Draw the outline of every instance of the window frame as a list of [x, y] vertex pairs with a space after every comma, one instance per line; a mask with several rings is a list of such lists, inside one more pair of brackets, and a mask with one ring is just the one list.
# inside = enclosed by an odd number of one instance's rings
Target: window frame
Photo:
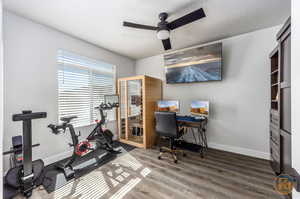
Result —
[[[117, 93], [117, 66], [108, 62], [102, 60], [89, 57], [79, 54], [75, 52], [63, 49], [59, 49], [57, 50], [56, 63], [57, 67], [56, 71], [57, 93], [57, 101], [56, 99], [57, 105], [57, 119], [59, 123], [61, 118], [59, 108], [59, 73], [60, 67], [64, 67], [63, 65], [66, 63], [60, 63], [59, 60], [59, 55], [60, 55], [64, 52], [66, 52], [83, 59], [96, 61], [105, 63], [111, 65], [112, 69], [112, 80], [113, 84], [112, 93], [108, 94], [109, 95], [113, 95]], [[95, 68], [87, 66], [81, 66], [71, 65], [71, 64], [67, 66], [69, 67], [86, 70], [89, 75], [89, 78], [91, 78], [91, 85], [90, 94], [89, 96], [91, 100], [91, 104], [89, 115], [90, 113], [91, 120], [89, 124], [75, 125], [74, 128], [78, 128], [91, 126], [96, 124], [95, 120], [94, 115], [93, 98], [94, 98], [93, 91], [94, 87], [93, 80], [93, 74], [97, 74], [97, 68]], [[117, 114], [116, 110], [110, 110], [114, 113], [113, 118], [105, 118], [107, 119], [107, 123], [114, 122], [117, 120]], [[95, 114], [99, 115], [98, 113]], [[95, 71], [94, 73], [92, 72]]]

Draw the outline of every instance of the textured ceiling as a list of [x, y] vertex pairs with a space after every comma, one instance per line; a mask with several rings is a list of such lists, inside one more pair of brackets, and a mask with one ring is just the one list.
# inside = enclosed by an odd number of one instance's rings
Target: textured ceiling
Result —
[[122, 20], [151, 25], [156, 25], [158, 22], [158, 14], [161, 12], [168, 12], [170, 16], [167, 21], [171, 21], [201, 7], [205, 10], [207, 17], [177, 29], [171, 32], [171, 39], [173, 50], [220, 39], [284, 23], [285, 20], [290, 14], [291, 5], [290, 0], [179, 0], [111, 0], [107, 1], [99, 0], [50, 0], [46, 1], [38, 0], [4, 0], [4, 5], [6, 9], [37, 22], [41, 23], [99, 46], [125, 56], [135, 59], [156, 55], [164, 52], [161, 41], [157, 39], [155, 31], [139, 30], [123, 27]]

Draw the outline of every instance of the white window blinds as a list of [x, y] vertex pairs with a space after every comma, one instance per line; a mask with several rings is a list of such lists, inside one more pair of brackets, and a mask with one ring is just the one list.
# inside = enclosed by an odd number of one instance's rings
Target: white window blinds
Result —
[[[75, 54], [64, 50], [59, 50], [57, 58], [58, 66], [58, 106], [59, 118], [67, 116], [72, 116], [76, 115], [78, 118], [74, 119], [72, 123], [75, 127], [84, 126], [92, 124], [99, 116], [98, 110], [95, 110], [94, 107], [99, 106], [104, 100], [104, 95], [110, 95], [115, 93], [115, 67], [110, 64], [81, 56]], [[107, 114], [109, 120], [115, 120], [114, 110]]]

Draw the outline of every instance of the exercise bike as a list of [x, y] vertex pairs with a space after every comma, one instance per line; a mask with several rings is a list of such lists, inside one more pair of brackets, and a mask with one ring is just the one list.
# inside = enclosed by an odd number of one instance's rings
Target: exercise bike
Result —
[[46, 118], [47, 114], [44, 112], [32, 113], [32, 111], [23, 111], [22, 114], [13, 114], [13, 121], [23, 121], [23, 135], [21, 136], [13, 137], [13, 146], [10, 151], [3, 152], [3, 155], [11, 154], [11, 167], [7, 173], [4, 179], [5, 184], [4, 189], [4, 199], [11, 198], [20, 193], [26, 197], [30, 197], [32, 194], [32, 190], [37, 186], [41, 184], [41, 176], [44, 166], [44, 162], [40, 159], [32, 161], [32, 148], [40, 145], [38, 144], [32, 145], [32, 131], [31, 126], [32, 119]]
[[119, 107], [119, 103], [108, 103], [106, 104], [102, 103], [101, 105], [95, 108], [99, 110], [101, 116], [101, 120], [96, 122], [96, 126], [86, 139], [86, 140], [79, 142], [78, 138], [81, 134], [80, 133], [77, 135], [71, 122], [74, 119], [78, 116], [62, 117], [61, 120], [63, 123], [59, 125], [49, 124], [48, 126], [52, 131], [56, 135], [67, 132], [65, 130], [69, 130], [71, 136], [72, 142], [69, 146], [73, 147], [73, 153], [71, 157], [67, 161], [60, 163], [56, 165], [59, 170], [62, 170], [67, 180], [75, 176], [75, 170], [72, 164], [78, 159], [84, 156], [88, 153], [94, 151], [98, 149], [102, 149], [106, 151], [110, 154], [116, 154], [121, 152], [115, 150], [112, 145], [113, 143], [113, 134], [110, 130], [102, 128], [106, 121], [106, 117], [103, 111], [110, 110], [114, 108]]

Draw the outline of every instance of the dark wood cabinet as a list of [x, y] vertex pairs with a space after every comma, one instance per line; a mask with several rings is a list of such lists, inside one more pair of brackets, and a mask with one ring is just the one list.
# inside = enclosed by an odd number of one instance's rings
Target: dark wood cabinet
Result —
[[271, 52], [270, 56], [271, 62], [270, 80], [271, 78], [270, 87], [271, 94], [270, 105], [271, 103], [270, 112], [270, 162], [273, 169], [276, 174], [279, 174], [281, 171], [281, 165], [282, 139], [280, 131], [280, 98], [279, 100], [280, 92], [280, 54], [279, 45]]
[[271, 89], [270, 133], [270, 143], [271, 165], [276, 174], [284, 173], [286, 174], [290, 174], [292, 170], [291, 163], [291, 22], [290, 18], [289, 18], [277, 35], [278, 46], [272, 51], [270, 55], [271, 63], [271, 80], [270, 85]]

